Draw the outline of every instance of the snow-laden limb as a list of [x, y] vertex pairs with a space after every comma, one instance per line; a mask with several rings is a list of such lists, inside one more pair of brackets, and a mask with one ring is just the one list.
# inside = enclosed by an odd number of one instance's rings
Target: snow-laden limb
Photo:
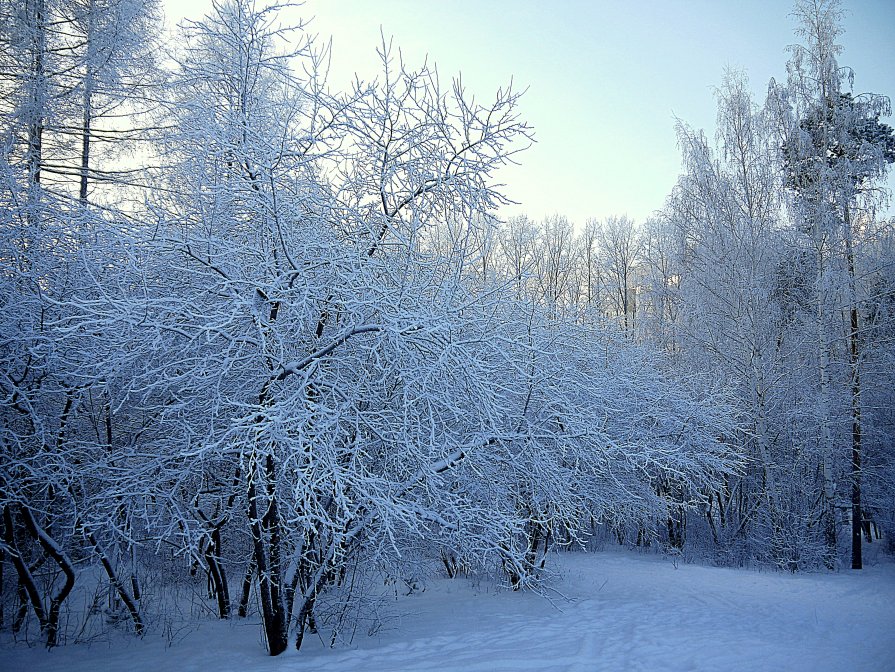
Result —
[[381, 331], [382, 327], [379, 325], [362, 325], [355, 327], [351, 327], [334, 337], [330, 343], [310, 354], [302, 360], [285, 363], [280, 365], [277, 371], [276, 380], [282, 380], [301, 371], [315, 362], [328, 355], [350, 338], [357, 335]]

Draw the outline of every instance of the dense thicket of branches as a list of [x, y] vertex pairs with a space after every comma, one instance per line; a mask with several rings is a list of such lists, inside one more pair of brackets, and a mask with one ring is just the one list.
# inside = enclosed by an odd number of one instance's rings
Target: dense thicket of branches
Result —
[[[686, 168], [662, 215], [641, 229], [625, 217], [589, 223], [578, 233], [565, 218], [495, 220], [503, 199], [492, 176], [532, 139], [510, 87], [484, 106], [428, 68], [411, 69], [384, 43], [379, 78], [344, 92], [330, 91], [320, 66], [326, 59], [300, 26], [283, 27], [279, 8], [242, 0], [219, 0], [204, 20], [183, 24], [169, 58], [156, 64], [152, 31], [158, 10], [150, 0], [30, 0], [4, 3], [0, 257], [0, 555], [0, 626], [53, 646], [116, 625], [141, 633], [162, 623], [168, 586], [202, 580], [204, 601], [221, 619], [259, 613], [271, 655], [325, 626], [336, 639], [354, 585], [364, 576], [403, 578], [423, 566], [456, 572], [492, 569], [516, 590], [530, 584], [545, 567], [547, 551], [608, 534], [623, 543], [705, 552], [724, 562], [762, 561], [790, 568], [837, 562], [844, 481], [855, 486], [848, 508], [884, 524], [891, 516], [886, 437], [891, 436], [892, 234], [871, 216], [872, 182], [891, 158], [882, 102], [843, 93], [834, 67], [830, 96], [814, 97], [797, 75], [759, 111], [732, 74], [719, 92], [718, 148], [683, 124], [679, 130]], [[827, 117], [838, 132], [833, 158], [816, 167]]]
[[893, 529], [892, 379], [892, 222], [878, 217], [877, 208], [886, 201], [880, 181], [895, 158], [895, 133], [881, 118], [891, 112], [888, 97], [851, 91], [852, 72], [838, 65], [841, 16], [836, 2], [805, 2], [796, 7], [802, 44], [793, 47], [787, 84], [771, 83], [765, 104], [754, 103], [744, 74], [728, 71], [717, 91], [717, 125], [714, 142], [703, 131], [678, 123], [683, 171], [664, 208], [640, 228], [625, 218], [589, 221], [576, 237], [572, 224], [556, 216], [539, 224], [520, 217], [500, 228], [490, 266], [506, 268], [518, 293], [550, 307], [551, 313], [583, 322], [596, 316], [614, 321], [627, 339], [663, 350], [675, 375], [699, 370], [724, 383], [733, 397], [738, 430], [727, 439], [747, 459], [746, 468], [708, 493], [707, 501], [669, 521], [667, 540], [682, 549], [727, 563], [766, 562], [782, 568], [862, 566], [862, 550]]

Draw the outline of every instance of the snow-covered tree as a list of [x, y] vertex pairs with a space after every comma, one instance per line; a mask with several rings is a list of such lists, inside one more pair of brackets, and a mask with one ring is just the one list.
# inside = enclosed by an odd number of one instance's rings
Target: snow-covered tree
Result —
[[637, 308], [637, 292], [636, 269], [639, 263], [642, 250], [642, 242], [640, 234], [632, 220], [625, 216], [620, 217], [610, 217], [603, 223], [598, 232], [608, 303], [622, 325], [625, 333], [633, 333]]
[[[836, 412], [835, 407], [837, 358], [847, 360], [851, 450], [848, 478], [851, 482], [852, 568], [861, 569], [861, 438], [861, 326], [856, 270], [856, 251], [867, 218], [878, 195], [874, 187], [895, 159], [895, 134], [879, 117], [891, 113], [889, 98], [875, 94], [854, 95], [850, 89], [855, 73], [839, 65], [842, 10], [837, 0], [797, 3], [798, 33], [806, 42], [792, 48], [787, 87], [772, 86], [770, 101], [779, 115], [787, 183], [794, 196], [793, 208], [799, 229], [810, 240], [816, 260], [815, 309], [818, 340], [819, 413], [820, 439], [824, 456], [824, 497], [828, 505], [824, 523], [831, 552], [836, 548], [835, 476]], [[842, 305], [847, 307], [847, 345], [843, 346], [837, 334]]]

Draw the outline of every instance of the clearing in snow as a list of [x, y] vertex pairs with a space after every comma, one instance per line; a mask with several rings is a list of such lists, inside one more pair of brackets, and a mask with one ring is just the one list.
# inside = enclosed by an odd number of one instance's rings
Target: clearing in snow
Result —
[[610, 670], [691, 670], [882, 671], [895, 669], [895, 567], [888, 558], [861, 572], [843, 571], [831, 574], [797, 574], [718, 568], [676, 563], [664, 557], [617, 551], [593, 553], [558, 553], [549, 558], [559, 576], [549, 583], [546, 596], [497, 590], [487, 581], [429, 579], [422, 590], [393, 600], [389, 618], [374, 637], [358, 633], [351, 646], [328, 649], [319, 638], [307, 636], [301, 652], [290, 650], [275, 659], [266, 656], [257, 621], [207, 622], [169, 648], [161, 636], [116, 641], [113, 645], [67, 646], [48, 652], [39, 648], [7, 648], [0, 650], [0, 670], [112, 671], [155, 672], [166, 670], [368, 672], [372, 671], [559, 672]]

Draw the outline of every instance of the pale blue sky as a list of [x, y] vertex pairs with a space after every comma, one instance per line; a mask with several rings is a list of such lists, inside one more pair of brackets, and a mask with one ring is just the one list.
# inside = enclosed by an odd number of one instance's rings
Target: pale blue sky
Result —
[[[314, 19], [309, 28], [333, 44], [332, 84], [344, 87], [356, 71], [365, 79], [375, 75], [375, 50], [380, 41], [380, 29], [399, 46], [409, 67], [428, 57], [445, 79], [461, 72], [467, 89], [484, 101], [512, 78], [517, 87], [528, 89], [521, 106], [522, 114], [534, 127], [537, 144], [518, 157], [522, 164], [505, 169], [497, 177], [506, 184], [506, 194], [522, 204], [506, 209], [505, 215], [524, 212], [536, 218], [558, 211], [581, 225], [586, 218], [626, 213], [640, 222], [662, 205], [681, 168], [674, 127], [676, 117], [713, 133], [715, 113], [714, 89], [721, 81], [725, 67], [745, 69], [757, 97], [763, 100], [770, 77], [785, 78], [786, 46], [796, 42], [790, 2], [769, 0], [720, 1], [696, 0], [637, 3], [602, 0], [489, 0], [441, 0], [307, 0], [297, 13]], [[895, 32], [895, 0], [852, 0], [847, 3], [841, 64], [855, 68], [855, 89], [895, 96], [892, 37]], [[201, 14], [210, 3], [206, 0], [166, 0], [170, 17]]]

